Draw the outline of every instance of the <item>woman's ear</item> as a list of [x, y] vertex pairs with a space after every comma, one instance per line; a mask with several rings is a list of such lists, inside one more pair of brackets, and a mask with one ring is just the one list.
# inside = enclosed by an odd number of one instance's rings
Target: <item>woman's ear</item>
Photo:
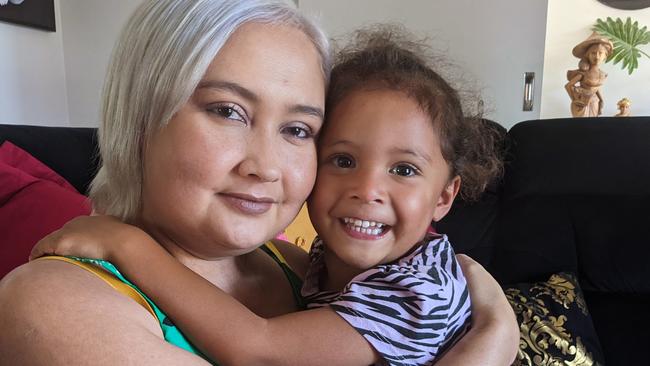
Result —
[[436, 203], [433, 217], [433, 221], [436, 222], [440, 220], [448, 213], [455, 198], [458, 193], [460, 188], [461, 180], [460, 176], [455, 176], [449, 181], [447, 185], [440, 194]]

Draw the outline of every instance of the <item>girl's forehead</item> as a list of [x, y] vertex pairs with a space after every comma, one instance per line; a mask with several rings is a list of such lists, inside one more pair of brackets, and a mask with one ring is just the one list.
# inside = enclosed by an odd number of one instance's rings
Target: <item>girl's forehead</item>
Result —
[[418, 145], [426, 146], [439, 145], [437, 132], [428, 113], [421, 108], [416, 100], [401, 92], [387, 89], [380, 90], [369, 90], [356, 92], [345, 97], [339, 104], [329, 111], [322, 142], [326, 145], [335, 144], [342, 140], [365, 146], [377, 148], [381, 146], [402, 149], [406, 149], [411, 145]]

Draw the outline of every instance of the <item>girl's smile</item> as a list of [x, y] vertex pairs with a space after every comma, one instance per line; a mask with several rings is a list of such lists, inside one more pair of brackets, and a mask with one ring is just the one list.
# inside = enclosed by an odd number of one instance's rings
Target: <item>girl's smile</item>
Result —
[[437, 130], [430, 118], [413, 98], [403, 92], [387, 89], [364, 89], [351, 92], [331, 110], [319, 143], [319, 164], [316, 184], [309, 201], [310, 216], [319, 235], [323, 239], [327, 253], [325, 258], [337, 258], [327, 262], [328, 273], [359, 273], [376, 265], [391, 262], [405, 254], [424, 237], [432, 220], [438, 220], [446, 214], [459, 188], [460, 178], [450, 176], [450, 169], [442, 154]]
[[350, 236], [357, 239], [374, 240], [381, 238], [387, 233], [390, 228], [391, 227], [380, 222], [369, 220], [364, 220], [356, 218], [344, 217], [346, 218], [341, 219], [343, 225]]

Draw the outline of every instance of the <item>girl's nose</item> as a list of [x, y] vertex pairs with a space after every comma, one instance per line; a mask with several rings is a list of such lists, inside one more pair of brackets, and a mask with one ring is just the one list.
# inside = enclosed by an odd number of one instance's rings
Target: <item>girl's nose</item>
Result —
[[349, 192], [349, 197], [353, 199], [361, 201], [363, 203], [372, 203], [383, 204], [386, 200], [386, 196], [385, 183], [384, 183], [380, 173], [369, 169], [364, 170], [359, 170], [358, 173], [351, 176], [352, 183]]

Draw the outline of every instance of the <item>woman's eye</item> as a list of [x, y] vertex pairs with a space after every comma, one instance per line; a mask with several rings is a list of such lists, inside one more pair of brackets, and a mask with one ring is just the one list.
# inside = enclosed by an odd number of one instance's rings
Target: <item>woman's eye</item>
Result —
[[209, 111], [223, 118], [228, 119], [235, 120], [243, 122], [247, 122], [244, 117], [244, 112], [239, 110], [233, 105], [218, 105], [220, 106], [210, 107]]
[[333, 164], [337, 167], [346, 169], [355, 167], [354, 166], [354, 161], [350, 158], [346, 156], [336, 156], [332, 158], [332, 160]]
[[283, 129], [283, 133], [285, 133], [293, 137], [300, 139], [305, 139], [310, 138], [313, 136], [310, 130], [306, 128], [298, 126], [290, 126]]
[[393, 167], [388, 171], [392, 174], [393, 174], [406, 177], [411, 176], [418, 174], [418, 169], [410, 165], [404, 164], [400, 164], [398, 165]]

